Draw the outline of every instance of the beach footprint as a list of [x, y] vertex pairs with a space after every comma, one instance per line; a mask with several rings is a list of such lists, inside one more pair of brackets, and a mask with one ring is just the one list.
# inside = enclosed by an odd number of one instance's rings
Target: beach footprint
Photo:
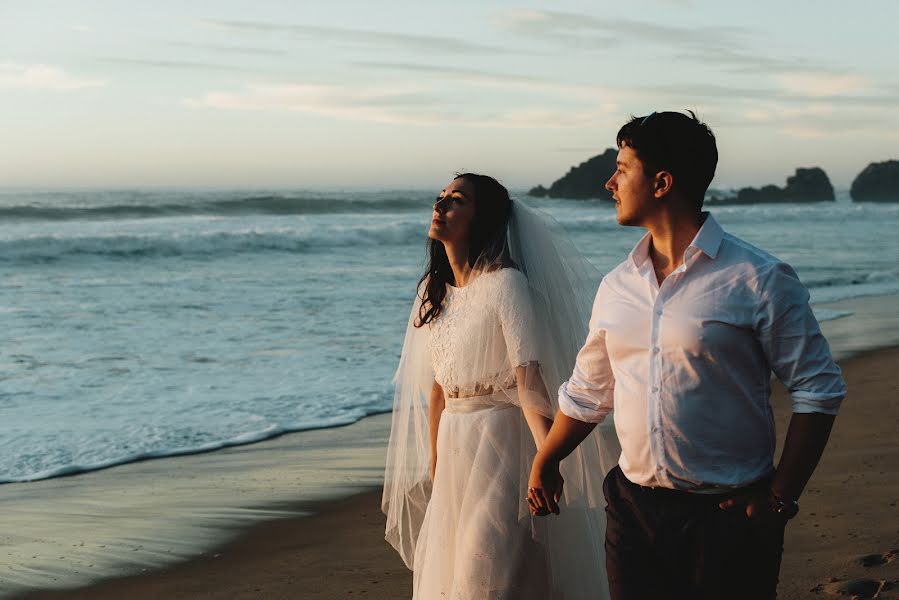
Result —
[[846, 597], [856, 600], [888, 599], [897, 598], [892, 593], [884, 595], [886, 591], [895, 590], [899, 593], [899, 580], [892, 579], [892, 568], [884, 570], [882, 568], [892, 563], [899, 554], [899, 550], [895, 549], [884, 553], [869, 554], [857, 558], [854, 562], [869, 572], [876, 572], [879, 577], [875, 578], [853, 578], [844, 580], [834, 577], [829, 582], [820, 584], [810, 590], [815, 593]]
[[893, 550], [883, 554], [872, 554], [864, 556], [859, 559], [859, 564], [865, 567], [879, 567], [888, 564], [894, 560], [899, 551]]
[[844, 581], [834, 581], [824, 584], [820, 584], [810, 591], [818, 593], [824, 593], [835, 596], [840, 596], [849, 597], [858, 600], [872, 600], [880, 597], [881, 593], [892, 588], [892, 584], [884, 580], [864, 579], [853, 579]]

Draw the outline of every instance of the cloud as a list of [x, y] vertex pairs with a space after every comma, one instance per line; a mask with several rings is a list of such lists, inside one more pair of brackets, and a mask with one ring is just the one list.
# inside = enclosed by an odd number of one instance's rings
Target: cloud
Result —
[[593, 45], [598, 48], [604, 48], [619, 44], [626, 40], [681, 46], [687, 48], [725, 47], [740, 38], [747, 37], [751, 32], [747, 28], [726, 26], [710, 27], [680, 27], [622, 18], [605, 18], [584, 14], [542, 10], [514, 10], [505, 13], [494, 20], [501, 28], [533, 38], [542, 37], [581, 47]]
[[354, 62], [355, 66], [368, 70], [373, 69], [414, 75], [417, 81], [426, 78], [437, 81], [442, 80], [480, 87], [507, 89], [515, 88], [541, 93], [548, 96], [554, 96], [567, 103], [574, 101], [585, 101], [592, 102], [599, 98], [609, 101], [617, 94], [611, 87], [562, 81], [545, 78], [483, 70], [430, 64], [397, 62]]
[[237, 73], [243, 74], [264, 72], [263, 70], [255, 68], [198, 61], [172, 60], [166, 60], [131, 58], [114, 57], [103, 57], [98, 60], [106, 63], [117, 64], [134, 67], [140, 67], [158, 69], [190, 71], [207, 71]]
[[771, 87], [744, 87], [733, 85], [697, 83], [683, 83], [679, 84], [635, 86], [628, 89], [642, 96], [659, 98], [670, 103], [674, 99], [680, 102], [694, 102], [698, 100], [705, 100], [734, 102], [764, 100], [765, 101], [781, 99], [785, 96], [781, 90]]
[[[731, 126], [769, 126], [789, 136], [820, 137], [839, 135], [849, 132], [871, 133], [879, 129], [883, 132], [895, 130], [897, 124], [893, 109], [897, 90], [885, 82], [859, 74], [857, 70], [802, 56], [785, 56], [754, 50], [760, 35], [749, 28], [724, 26], [694, 27], [544, 10], [515, 10], [503, 14], [496, 22], [505, 30], [562, 48], [606, 47], [614, 45], [653, 46], [668, 51], [668, 56], [733, 76], [728, 78], [707, 77], [700, 83], [685, 82], [639, 85], [621, 85], [614, 87], [614, 95], [622, 102], [653, 106], [697, 107], [720, 116], [719, 123]], [[763, 120], [763, 115], [781, 115]], [[830, 112], [822, 115], [822, 105]]]
[[679, 59], [687, 60], [715, 68], [719, 68], [735, 74], [763, 75], [770, 74], [812, 73], [827, 75], [837, 75], [844, 73], [843, 69], [800, 57], [783, 57], [755, 54], [743, 49], [737, 49], [732, 46], [723, 46], [712, 49], [688, 50], [678, 55]]
[[233, 92], [210, 92], [198, 98], [190, 98], [183, 101], [186, 106], [197, 109], [238, 110], [272, 112], [295, 112], [319, 115], [338, 119], [395, 124], [438, 125], [456, 125], [472, 127], [534, 128], [572, 128], [595, 124], [597, 119], [609, 117], [618, 108], [612, 103], [596, 104], [578, 110], [535, 107], [505, 109], [493, 111], [465, 112], [446, 104], [443, 99], [426, 88], [407, 86], [374, 87], [296, 84], [271, 84], [267, 85], [248, 85], [244, 90]]
[[883, 130], [884, 120], [876, 114], [862, 114], [847, 111], [826, 101], [793, 107], [773, 106], [765, 106], [751, 109], [744, 112], [742, 125], [750, 127], [764, 126], [774, 128], [789, 136], [814, 139], [854, 133], [872, 133]]
[[287, 54], [287, 50], [260, 47], [238, 46], [226, 45], [204, 44], [185, 42], [171, 42], [170, 45], [174, 47], [187, 48], [217, 53], [257, 56], [283, 56]]
[[530, 108], [505, 110], [471, 119], [461, 123], [469, 126], [486, 127], [498, 127], [519, 129], [523, 128], [538, 129], [553, 128], [582, 129], [586, 127], [594, 127], [617, 117], [618, 106], [613, 103], [598, 103], [593, 107], [588, 107], [577, 110], [569, 110], [553, 108]]
[[36, 64], [26, 65], [10, 62], [0, 62], [0, 88], [15, 89], [29, 89], [62, 91], [104, 86], [105, 82], [97, 80], [80, 78], [70, 74], [60, 67], [43, 64]]
[[[558, 147], [554, 149], [556, 152], [565, 153], [572, 153], [583, 154], [590, 153], [595, 154], [602, 149], [601, 145], [587, 146], [576, 146]], [[612, 147], [614, 143], [610, 144], [607, 144], [606, 147]]]
[[742, 104], [750, 103], [757, 106], [762, 103], [772, 103], [782, 108], [793, 106], [804, 106], [817, 101], [825, 100], [834, 106], [857, 109], [879, 109], [890, 108], [895, 105], [895, 97], [887, 93], [886, 89], [870, 89], [871, 93], [863, 94], [843, 94], [829, 95], [821, 92], [837, 89], [840, 79], [816, 78], [809, 77], [808, 81], [817, 81], [821, 87], [806, 89], [801, 84], [760, 87], [751, 87], [732, 85], [702, 83], [628, 87], [620, 89], [639, 96], [657, 98], [669, 103], [673, 101], [694, 103], [698, 100], [704, 100], [726, 104], [731, 107], [738, 107]]
[[605, 18], [584, 14], [539, 10], [516, 10], [505, 13], [495, 20], [496, 24], [506, 30], [534, 39], [544, 39], [566, 47], [603, 49], [632, 42], [663, 46], [673, 49], [677, 58], [736, 74], [753, 74], [796, 73], [834, 75], [845, 74], [846, 70], [803, 57], [778, 57], [754, 52], [750, 43], [758, 36], [757, 32], [745, 27], [721, 26], [683, 27], [622, 18]]
[[495, 71], [419, 63], [363, 61], [354, 63], [355, 66], [365, 69], [371, 69], [410, 74], [418, 78], [424, 76], [432, 79], [456, 81], [468, 84], [493, 87], [514, 86], [519, 86], [553, 91], [560, 95], [576, 92], [584, 92], [592, 94], [607, 91], [607, 88], [591, 84], [581, 84], [525, 75], [512, 74]]
[[715, 84], [683, 84], [622, 88], [618, 91], [630, 99], [638, 99], [647, 110], [660, 106], [676, 109], [693, 108], [700, 118], [713, 117], [712, 127], [764, 129], [793, 137], [816, 139], [853, 134], [879, 135], [899, 129], [899, 119], [892, 110], [896, 100], [882, 89], [872, 93], [827, 95], [823, 94], [846, 89], [869, 90], [859, 81], [822, 78], [820, 87], [796, 85], [794, 90], [772, 86], [756, 88]]
[[873, 140], [880, 144], [885, 140], [899, 140], [899, 117], [886, 111], [844, 106], [833, 102], [828, 98], [809, 103], [790, 106], [771, 104], [758, 107], [736, 115], [727, 125], [734, 128], [746, 127], [755, 129], [764, 128], [780, 136], [810, 140], [827, 140], [831, 144], [850, 144], [846, 147], [856, 147], [861, 143], [867, 144], [867, 140]]
[[461, 80], [473, 83], [494, 83], [498, 82], [519, 84], [554, 83], [543, 79], [526, 76], [507, 74], [474, 69], [451, 67], [438, 65], [417, 63], [391, 62], [362, 61], [353, 64], [362, 68], [417, 74], [438, 78]]
[[185, 105], [194, 108], [204, 108], [274, 112], [295, 112], [315, 114], [339, 119], [358, 120], [387, 123], [427, 123], [444, 118], [435, 107], [437, 101], [418, 88], [392, 86], [388, 88], [362, 88], [355, 86], [349, 89], [341, 86], [300, 84], [264, 84], [246, 86], [245, 90], [234, 92], [212, 91], [199, 98], [185, 99]]
[[848, 74], [824, 76], [826, 75], [797, 74], [789, 76], [777, 76], [776, 79], [787, 93], [791, 95], [799, 95], [815, 97], [824, 97], [843, 96], [868, 90], [872, 87], [870, 82], [864, 77]]
[[821, 139], [832, 136], [837, 133], [830, 129], [820, 126], [809, 126], [789, 125], [781, 129], [781, 132], [787, 136], [806, 139]]
[[453, 37], [422, 35], [322, 26], [300, 25], [247, 21], [235, 21], [208, 19], [200, 22], [202, 26], [225, 30], [236, 33], [285, 35], [293, 39], [332, 43], [350, 46], [374, 47], [379, 49], [390, 48], [406, 52], [458, 55], [463, 54], [492, 54], [509, 52], [509, 50], [495, 45], [476, 43]]

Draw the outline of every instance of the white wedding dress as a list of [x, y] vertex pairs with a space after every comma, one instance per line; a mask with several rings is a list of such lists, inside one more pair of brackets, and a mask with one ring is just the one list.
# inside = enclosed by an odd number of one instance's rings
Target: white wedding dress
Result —
[[[527, 481], [536, 448], [522, 406], [552, 419], [556, 412], [556, 390], [569, 375], [586, 334], [599, 274], [578, 252], [560, 225], [549, 216], [515, 200], [508, 230], [508, 254], [515, 267], [478, 261], [466, 287], [448, 287], [440, 314], [427, 325], [415, 327], [421, 308], [424, 283], [412, 303], [395, 384], [391, 434], [387, 452], [382, 509], [387, 517], [384, 535], [413, 573], [415, 600], [600, 600], [608, 598], [604, 553], [605, 507], [601, 486], [604, 475], [617, 461], [619, 450], [610, 418], [560, 464], [565, 483], [560, 515], [532, 518], [526, 501]], [[430, 479], [429, 398], [435, 380], [443, 389], [446, 401], [438, 432], [436, 473], [433, 484]]]
[[442, 314], [430, 324], [430, 351], [435, 378], [447, 396], [439, 427], [436, 475], [413, 561], [415, 600], [484, 600], [544, 600], [551, 598], [544, 546], [532, 537], [532, 520], [525, 501], [527, 482], [525, 465], [530, 465], [536, 449], [517, 397], [515, 367], [537, 361], [537, 344], [531, 333], [535, 331], [526, 278], [517, 270], [506, 268], [482, 275], [464, 288], [449, 287]]

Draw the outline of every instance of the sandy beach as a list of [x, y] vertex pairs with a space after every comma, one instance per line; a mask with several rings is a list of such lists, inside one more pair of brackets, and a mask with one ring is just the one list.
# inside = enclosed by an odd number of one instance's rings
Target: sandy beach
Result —
[[[137, 463], [81, 476], [5, 486], [0, 491], [0, 534], [4, 547], [1, 586], [8, 596], [27, 598], [285, 598], [328, 599], [362, 597], [387, 600], [409, 597], [412, 577], [384, 538], [378, 486], [390, 416], [380, 415], [343, 428], [293, 434], [262, 443], [205, 454]], [[899, 347], [859, 353], [840, 360], [850, 390], [821, 463], [802, 498], [800, 515], [789, 525], [779, 591], [781, 598], [899, 598], [899, 477], [896, 432], [899, 427]], [[856, 353], [862, 341], [870, 343], [877, 327], [877, 312], [895, 312], [884, 298], [846, 302], [857, 310], [864, 303], [871, 323], [847, 328], [848, 318], [824, 324], [838, 357]], [[790, 403], [778, 384], [773, 398], [781, 441], [790, 415]], [[80, 588], [52, 591], [57, 587], [85, 584]]]
[[209, 453], [139, 462], [76, 476], [0, 486], [0, 597], [14, 597], [29, 590], [85, 585], [106, 578], [156, 571], [188, 559], [221, 553], [212, 550], [246, 531], [250, 525], [318, 513], [333, 499], [348, 497], [378, 487], [382, 481], [384, 458], [390, 423], [389, 415], [379, 415], [342, 428], [309, 431]]

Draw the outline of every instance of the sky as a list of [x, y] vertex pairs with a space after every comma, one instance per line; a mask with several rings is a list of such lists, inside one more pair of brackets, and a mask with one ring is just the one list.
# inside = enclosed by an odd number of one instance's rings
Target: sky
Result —
[[0, 0], [0, 187], [214, 187], [384, 189], [439, 188], [458, 170], [492, 173], [514, 190], [552, 182], [573, 166], [614, 145], [616, 131], [629, 117], [659, 110], [693, 109], [717, 134], [720, 159], [713, 188], [784, 183], [797, 167], [821, 166], [840, 190], [870, 162], [899, 158], [899, 38], [893, 29], [899, 18], [897, 0], [811, 1], [630, 0], [626, 2], [570, 2], [331, 0], [267, 1]]

